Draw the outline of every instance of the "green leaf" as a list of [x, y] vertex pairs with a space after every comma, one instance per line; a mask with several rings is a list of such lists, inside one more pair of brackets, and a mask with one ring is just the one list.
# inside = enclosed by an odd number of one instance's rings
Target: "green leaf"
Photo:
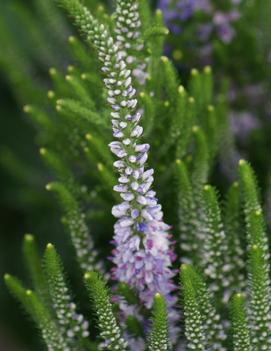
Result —
[[254, 245], [249, 250], [248, 270], [249, 274], [249, 313], [250, 317], [253, 351], [261, 351], [265, 349], [268, 350], [271, 346], [270, 332], [271, 314], [270, 303], [271, 289], [271, 285], [269, 273], [269, 263], [263, 250], [260, 246]]
[[42, 268], [42, 264], [38, 249], [37, 243], [36, 242], [34, 236], [30, 234], [25, 234], [23, 242], [23, 253], [25, 262], [28, 270], [30, 274], [30, 277], [33, 283], [34, 289], [45, 303], [48, 303], [48, 287], [47, 287], [44, 275]]
[[81, 120], [83, 120], [87, 122], [92, 126], [97, 125], [97, 126], [106, 127], [106, 119], [102, 118], [104, 117], [100, 115], [97, 112], [93, 111], [94, 107], [90, 108], [86, 105], [85, 104], [78, 100], [66, 98], [61, 98], [63, 99], [58, 99], [56, 103], [56, 108], [58, 112], [68, 117], [69, 118], [73, 118], [75, 124], [79, 124]]
[[262, 211], [259, 200], [259, 195], [257, 183], [256, 178], [252, 169], [250, 165], [246, 161], [242, 160], [239, 163], [239, 172], [240, 176], [244, 207], [248, 243], [251, 245], [257, 245], [261, 247], [264, 251], [269, 258], [268, 239], [265, 230], [265, 225]]
[[245, 238], [245, 232], [243, 228], [241, 214], [241, 206], [240, 187], [236, 181], [230, 188], [226, 196], [226, 200], [224, 205], [223, 218], [227, 244], [227, 252], [225, 252], [224, 259], [225, 265], [227, 268], [227, 275], [229, 280], [229, 284], [228, 288], [231, 296], [235, 291], [237, 286], [240, 289], [245, 289], [246, 284], [244, 283], [246, 282], [244, 274], [245, 266], [245, 256], [244, 258], [245, 250], [245, 246], [244, 242]]
[[203, 99], [204, 105], [209, 105], [212, 103], [213, 95], [213, 83], [214, 85], [213, 78], [212, 69], [210, 66], [206, 66], [203, 71], [202, 78], [202, 89]]
[[185, 265], [185, 273], [186, 277], [190, 279], [194, 293], [195, 299], [198, 304], [198, 309], [200, 313], [205, 337], [207, 345], [209, 345], [210, 349], [214, 351], [218, 350], [222, 351], [226, 351], [224, 344], [226, 337], [222, 323], [221, 318], [216, 309], [215, 302], [213, 295], [210, 290], [207, 286], [202, 276], [193, 266], [189, 265]]
[[30, 290], [26, 290], [22, 285], [18, 279], [10, 275], [6, 274], [4, 278], [5, 278], [5, 282], [12, 295], [20, 302], [26, 311], [31, 317], [35, 322], [39, 328], [42, 334], [43, 339], [49, 351], [65, 351], [68, 346], [60, 330], [54, 321], [50, 313], [50, 310], [44, 305], [40, 299], [37, 294]]
[[193, 153], [193, 156], [192, 163], [193, 161], [192, 178], [193, 187], [194, 186], [198, 188], [208, 181], [207, 180], [209, 169], [209, 152], [208, 148], [207, 137], [203, 130], [199, 126], [194, 126], [192, 129], [193, 136], [195, 141], [195, 149]]
[[249, 330], [248, 323], [247, 315], [245, 305], [245, 300], [243, 295], [238, 293], [233, 296], [231, 302], [230, 306], [231, 312], [232, 330], [233, 338], [233, 351], [252, 351], [252, 349]]
[[180, 160], [176, 160], [176, 170], [177, 202], [178, 230], [181, 253], [182, 262], [187, 263], [199, 264], [200, 260], [199, 249], [199, 242], [196, 237], [197, 231], [197, 214], [195, 210], [196, 206], [194, 201], [193, 190], [191, 182], [189, 178], [189, 174], [185, 163]]
[[93, 307], [96, 312], [98, 324], [100, 331], [100, 337], [104, 340], [107, 350], [112, 351], [122, 351], [127, 350], [127, 345], [122, 336], [122, 333], [117, 321], [113, 313], [113, 306], [110, 300], [110, 296], [108, 290], [104, 281], [97, 273], [93, 272], [85, 273], [85, 282]]
[[84, 272], [90, 269], [102, 269], [101, 265], [97, 264], [97, 253], [94, 248], [94, 244], [91, 236], [89, 232], [87, 224], [85, 220], [85, 214], [81, 210], [79, 205], [77, 201], [69, 190], [61, 183], [54, 182], [47, 185], [46, 188], [49, 191], [55, 191], [58, 195], [65, 214], [69, 230], [70, 237], [76, 252], [76, 256], [79, 264], [83, 272]]
[[152, 314], [152, 325], [149, 337], [149, 344], [148, 349], [151, 351], [170, 351], [169, 343], [168, 328], [167, 307], [165, 299], [161, 295], [157, 293], [154, 298]]
[[180, 274], [180, 279], [182, 290], [183, 304], [183, 308], [185, 320], [185, 334], [187, 341], [187, 351], [205, 351], [206, 337], [201, 313], [199, 304], [197, 300], [196, 293], [192, 283], [192, 278], [189, 271], [187, 264], [182, 264]]
[[66, 342], [72, 347], [78, 349], [83, 341], [83, 339], [89, 336], [88, 328], [88, 323], [81, 314], [78, 313], [76, 305], [73, 301], [65, 278], [63, 266], [60, 258], [52, 244], [48, 244], [44, 254], [44, 269], [46, 274], [49, 292], [50, 292], [51, 302], [59, 324], [65, 336]]
[[225, 234], [221, 217], [221, 213], [215, 189], [209, 185], [204, 186], [203, 196], [206, 219], [206, 236], [203, 243], [203, 253], [202, 253], [204, 272], [209, 279], [211, 284], [210, 289], [218, 296], [223, 296], [223, 288], [228, 287], [228, 282], [225, 276], [223, 258], [226, 251], [226, 241]]

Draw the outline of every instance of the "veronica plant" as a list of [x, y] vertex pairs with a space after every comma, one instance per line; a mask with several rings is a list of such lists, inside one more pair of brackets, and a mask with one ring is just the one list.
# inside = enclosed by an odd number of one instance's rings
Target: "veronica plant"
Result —
[[[268, 240], [255, 177], [249, 164], [242, 160], [239, 165], [239, 183], [234, 182], [222, 204], [215, 187], [207, 184], [222, 146], [221, 141], [227, 140], [227, 110], [224, 98], [214, 99], [211, 67], [207, 67], [201, 72], [193, 68], [187, 89], [181, 85], [175, 69], [170, 60], [162, 55], [164, 39], [168, 32], [164, 26], [161, 11], [152, 15], [145, 1], [116, 1], [116, 12], [111, 16], [99, 8], [93, 9], [77, 0], [59, 0], [58, 4], [66, 10], [96, 55], [90, 55], [82, 43], [73, 36], [68, 39], [77, 63], [68, 67], [66, 76], [56, 68], [49, 69], [54, 86], [48, 93], [49, 104], [46, 108], [27, 104], [24, 109], [38, 128], [41, 156], [58, 181], [47, 184], [46, 189], [57, 193], [64, 214], [63, 221], [67, 227], [95, 318], [84, 308], [82, 314], [68, 285], [61, 259], [53, 245], [48, 244], [41, 259], [33, 236], [27, 235], [24, 240], [23, 251], [33, 285], [33, 290], [26, 289], [21, 282], [11, 275], [5, 275], [6, 284], [11, 292], [37, 324], [48, 350], [64, 351], [73, 350], [210, 350], [268, 350], [270, 346], [270, 290]], [[111, 245], [100, 242], [111, 242], [113, 248], [110, 258], [105, 260]], [[180, 266], [180, 285], [175, 265]], [[110, 211], [117, 220], [113, 225]]]

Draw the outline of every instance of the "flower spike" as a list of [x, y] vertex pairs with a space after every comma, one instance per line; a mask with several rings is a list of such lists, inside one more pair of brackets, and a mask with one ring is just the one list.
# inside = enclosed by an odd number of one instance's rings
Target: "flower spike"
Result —
[[172, 279], [174, 273], [170, 268], [174, 256], [172, 252], [168, 233], [169, 227], [163, 221], [163, 213], [152, 188], [154, 169], [145, 169], [145, 164], [148, 158], [149, 143], [138, 143], [143, 132], [143, 128], [139, 123], [142, 116], [137, 107], [136, 91], [133, 87], [131, 73], [118, 46], [114, 41], [106, 27], [98, 22], [87, 9], [75, 0], [60, 0], [61, 4], [67, 9], [74, 18], [76, 23], [86, 36], [88, 42], [96, 47], [99, 59], [102, 63], [102, 70], [105, 76], [104, 82], [107, 90], [107, 100], [111, 108], [112, 126], [114, 141], [109, 144], [111, 150], [119, 159], [113, 163], [119, 174], [119, 184], [114, 187], [115, 191], [119, 193], [124, 202], [113, 207], [112, 214], [118, 219], [114, 229], [115, 233], [114, 240], [115, 247], [112, 259], [116, 266], [113, 271], [113, 277], [132, 286], [138, 290], [142, 300], [149, 309], [152, 305], [154, 294], [158, 292], [165, 297], [170, 306], [176, 301], [170, 294], [175, 288]]

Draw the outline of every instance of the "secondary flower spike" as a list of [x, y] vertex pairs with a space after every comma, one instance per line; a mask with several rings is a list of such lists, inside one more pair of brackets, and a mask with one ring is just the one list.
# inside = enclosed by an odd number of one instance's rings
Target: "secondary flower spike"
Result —
[[169, 306], [175, 302], [175, 298], [171, 296], [171, 292], [176, 288], [171, 279], [174, 274], [171, 265], [174, 255], [172, 251], [169, 232], [170, 227], [163, 222], [163, 215], [161, 207], [158, 203], [155, 192], [151, 189], [153, 181], [153, 169], [145, 169], [145, 164], [148, 158], [149, 145], [139, 143], [143, 130], [139, 123], [142, 116], [137, 110], [136, 92], [132, 83], [132, 74], [125, 61], [119, 47], [115, 42], [104, 25], [99, 23], [86, 8], [76, 1], [71, 2], [65, 0], [61, 2], [73, 15], [77, 24], [87, 36], [87, 40], [96, 47], [105, 77], [104, 82], [107, 89], [107, 100], [111, 107], [112, 127], [115, 140], [109, 144], [112, 151], [119, 159], [113, 164], [119, 173], [119, 184], [114, 187], [115, 191], [119, 193], [123, 201], [112, 209], [113, 215], [118, 219], [114, 228], [114, 247], [112, 260], [116, 265], [113, 271], [113, 277], [119, 281], [125, 282], [137, 290], [141, 299], [148, 308], [152, 305], [154, 295], [158, 292], [165, 297]]

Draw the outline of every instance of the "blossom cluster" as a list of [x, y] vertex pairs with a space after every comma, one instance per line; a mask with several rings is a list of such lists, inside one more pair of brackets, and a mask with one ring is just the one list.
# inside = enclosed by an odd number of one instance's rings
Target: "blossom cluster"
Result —
[[[153, 181], [153, 169], [144, 169], [148, 156], [149, 144], [138, 144], [136, 140], [142, 136], [143, 128], [139, 124], [141, 113], [136, 111], [137, 101], [135, 97], [136, 92], [132, 85], [131, 72], [118, 54], [115, 67], [121, 69], [118, 76], [114, 69], [105, 81], [108, 91], [108, 101], [113, 109], [111, 113], [112, 119], [113, 135], [117, 140], [110, 143], [111, 150], [119, 159], [114, 164], [120, 175], [119, 184], [114, 187], [115, 191], [119, 192], [123, 202], [113, 207], [112, 213], [118, 220], [115, 225], [113, 261], [116, 265], [113, 271], [114, 278], [137, 288], [140, 292], [141, 299], [145, 302], [147, 307], [151, 306], [154, 294], [158, 291], [170, 299], [169, 293], [173, 290], [174, 286], [170, 280], [173, 274], [170, 268], [174, 255], [170, 248], [169, 233], [168, 235], [169, 226], [163, 222], [163, 214], [161, 208], [157, 201], [156, 194], [151, 188]], [[107, 70], [110, 60], [106, 62], [106, 55], [101, 54], [105, 63], [104, 70]], [[111, 48], [117, 48], [112, 44]], [[120, 77], [117, 81], [116, 76]]]
[[216, 35], [223, 43], [230, 43], [235, 35], [235, 33], [232, 23], [239, 19], [240, 15], [238, 8], [239, 1], [232, 0], [232, 9], [227, 12], [215, 8], [210, 0], [159, 0], [158, 7], [163, 11], [167, 25], [173, 34], [180, 34], [182, 31], [182, 25], [189, 20], [191, 20], [196, 13], [201, 13], [207, 16], [209, 22], [199, 23], [198, 28], [198, 36], [204, 43], [208, 40], [212, 34]]
[[115, 191], [119, 193], [123, 201], [112, 208], [112, 214], [118, 219], [114, 227], [114, 238], [113, 242], [115, 246], [112, 259], [115, 264], [113, 271], [113, 279], [126, 283], [137, 290], [142, 301], [147, 308], [151, 307], [154, 295], [158, 292], [166, 298], [169, 306], [175, 304], [175, 297], [171, 296], [171, 292], [176, 288], [171, 279], [176, 274], [171, 268], [171, 264], [175, 257], [171, 247], [169, 231], [170, 227], [163, 222], [163, 213], [160, 205], [152, 188], [153, 180], [153, 169], [146, 169], [145, 164], [148, 158], [149, 143], [137, 143], [143, 132], [143, 128], [139, 123], [142, 116], [137, 109], [136, 91], [132, 82], [132, 73], [123, 57], [122, 53], [104, 25], [97, 22], [84, 6], [77, 15], [76, 20], [87, 33], [87, 39], [93, 43], [97, 49], [99, 59], [103, 64], [102, 70], [105, 76], [104, 82], [107, 89], [107, 100], [111, 107], [112, 127], [113, 135], [116, 140], [110, 143], [110, 149], [119, 159], [113, 163], [119, 174], [119, 184], [114, 187]]

